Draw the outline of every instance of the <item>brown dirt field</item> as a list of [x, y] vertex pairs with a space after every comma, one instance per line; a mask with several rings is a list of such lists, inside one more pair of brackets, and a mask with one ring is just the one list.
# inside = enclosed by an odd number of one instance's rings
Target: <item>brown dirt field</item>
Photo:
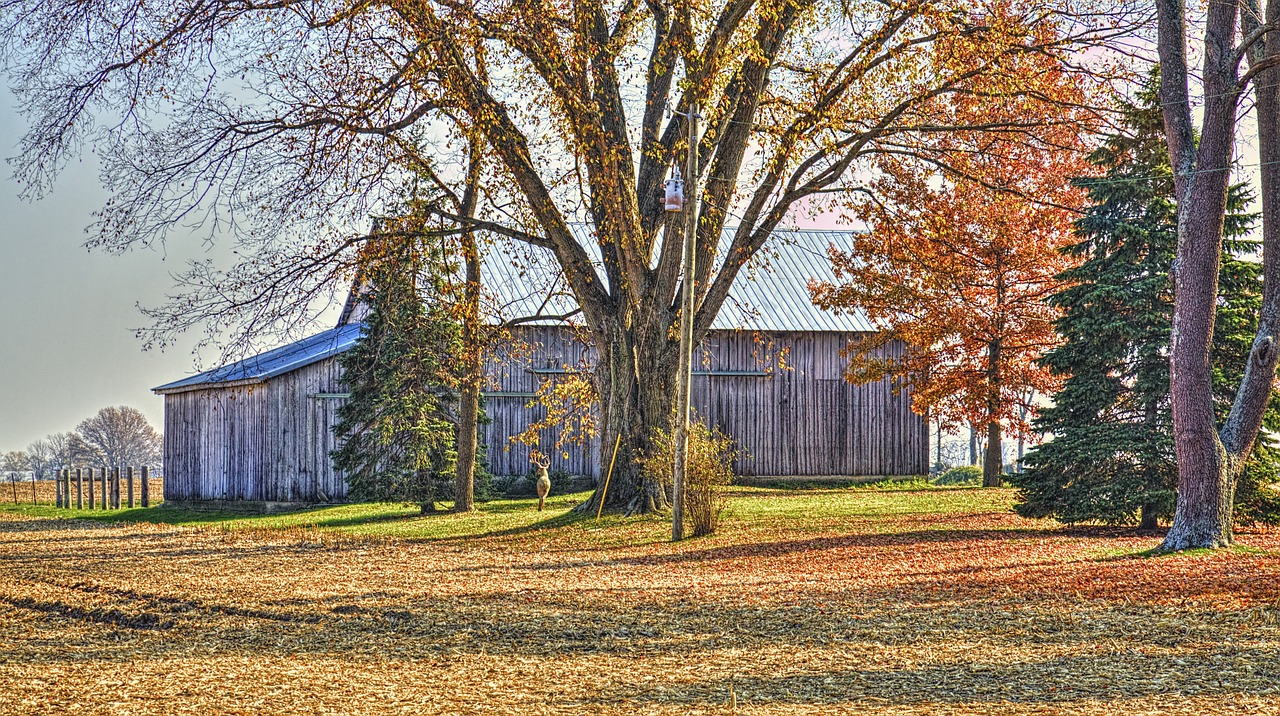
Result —
[[[33, 504], [33, 493], [31, 481], [12, 483], [6, 480], [0, 480], [0, 509], [12, 504], [27, 505]], [[55, 484], [53, 480], [37, 480], [34, 498], [37, 504], [55, 505]], [[150, 478], [149, 483], [149, 496], [152, 501], [157, 503], [163, 500], [163, 478]], [[141, 495], [141, 482], [140, 477], [135, 476], [135, 503], [140, 505]], [[127, 487], [124, 476], [121, 480], [121, 503], [123, 509], [127, 503]], [[100, 496], [101, 482], [95, 479], [95, 505]], [[86, 482], [82, 496], [84, 507], [88, 507], [88, 488]], [[75, 482], [73, 478], [70, 496], [73, 502], [75, 498]]]
[[1151, 558], [1126, 557], [1159, 543], [1125, 530], [1067, 530], [1001, 512], [847, 519], [838, 529], [806, 531], [733, 525], [712, 539], [607, 548], [570, 527], [436, 542], [378, 541], [295, 532], [240, 532], [142, 524], [122, 526], [0, 515], [0, 714], [728, 714], [731, 689], [740, 714], [1155, 714], [1280, 713], [1280, 534], [1241, 533], [1242, 550]]

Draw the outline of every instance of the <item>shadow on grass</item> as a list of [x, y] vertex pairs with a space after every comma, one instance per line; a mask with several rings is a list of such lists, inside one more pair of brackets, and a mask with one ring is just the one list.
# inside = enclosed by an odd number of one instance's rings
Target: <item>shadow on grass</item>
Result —
[[[1114, 562], [1179, 557], [1206, 558], [1226, 554], [1237, 554], [1259, 556], [1270, 556], [1274, 553], [1264, 549], [1240, 544], [1234, 544], [1226, 548], [1195, 548], [1177, 551], [1167, 551], [1158, 546], [1143, 550], [1131, 552], [1113, 552], [1097, 558], [1093, 561], [1102, 562]], [[1148, 530], [1131, 533], [1138, 536], [1157, 537], [1163, 537], [1166, 530], [1153, 531]]]
[[[503, 499], [481, 503], [476, 512], [461, 516], [446, 509], [422, 514], [415, 506], [386, 503], [352, 503], [309, 506], [293, 510], [269, 513], [246, 510], [203, 510], [166, 506], [98, 512], [58, 509], [51, 506], [8, 510], [12, 514], [35, 518], [23, 521], [0, 521], [0, 531], [96, 529], [116, 524], [144, 524], [221, 527], [231, 530], [298, 530], [373, 527], [368, 537], [392, 536], [408, 541], [433, 542], [441, 541], [462, 542], [473, 539], [511, 536], [564, 527], [588, 518], [572, 511], [572, 507], [585, 498], [585, 492], [559, 496], [544, 517], [531, 523], [485, 529], [484, 521], [492, 517], [505, 525], [518, 513], [535, 511], [535, 499]], [[463, 534], [429, 534], [437, 528], [448, 528], [448, 518], [473, 519], [476, 531]], [[416, 535], [411, 532], [394, 534], [377, 531], [377, 526], [413, 525], [420, 524], [426, 534]], [[7, 511], [0, 504], [0, 513]]]

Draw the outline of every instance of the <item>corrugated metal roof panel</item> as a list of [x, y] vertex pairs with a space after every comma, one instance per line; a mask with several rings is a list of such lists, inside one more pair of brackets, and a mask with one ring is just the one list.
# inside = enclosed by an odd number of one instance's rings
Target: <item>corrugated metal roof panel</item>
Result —
[[[866, 332], [874, 330], [864, 313], [857, 309], [835, 314], [813, 306], [807, 288], [809, 280], [834, 280], [834, 275], [827, 257], [828, 247], [849, 248], [853, 235], [852, 231], [776, 230], [773, 237], [739, 276], [712, 327], [719, 330]], [[485, 260], [484, 281], [502, 311], [494, 320], [509, 320], [516, 317], [566, 315], [578, 308], [550, 252], [519, 249], [491, 252]], [[261, 382], [348, 350], [359, 337], [362, 324], [353, 322], [253, 357], [152, 389], [159, 394], [204, 388], [219, 384]], [[574, 225], [574, 235], [599, 265], [599, 249], [587, 225]], [[727, 250], [734, 228], [725, 229], [720, 246]], [[549, 318], [541, 323], [557, 323]]]
[[340, 353], [350, 348], [360, 335], [362, 324], [347, 324], [318, 334], [256, 356], [157, 387], [152, 391], [163, 394], [203, 388], [218, 384], [261, 382], [276, 376], [284, 374]]
[[[819, 309], [812, 304], [807, 287], [810, 280], [835, 280], [827, 255], [828, 247], [849, 248], [854, 232], [835, 230], [779, 230], [736, 280], [725, 303], [713, 324], [713, 328], [725, 330], [862, 332], [875, 330], [863, 312], [855, 309], [837, 314]], [[564, 315], [577, 309], [576, 301], [563, 281], [559, 266], [546, 251], [530, 255], [522, 261], [509, 261], [502, 252], [486, 261], [486, 281], [501, 309], [500, 320], [537, 315]], [[571, 227], [578, 242], [586, 248], [594, 263], [599, 264], [599, 248], [589, 226], [578, 224]], [[721, 248], [726, 251], [735, 228], [729, 227], [722, 233]]]

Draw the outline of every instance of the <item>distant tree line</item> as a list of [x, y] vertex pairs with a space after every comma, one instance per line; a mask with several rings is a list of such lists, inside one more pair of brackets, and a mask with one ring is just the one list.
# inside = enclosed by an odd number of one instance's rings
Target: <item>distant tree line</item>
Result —
[[73, 431], [51, 434], [32, 443], [25, 450], [9, 451], [3, 455], [0, 466], [5, 472], [32, 472], [36, 479], [50, 478], [63, 466], [104, 468], [151, 465], [160, 466], [162, 458], [162, 434], [152, 427], [143, 414], [135, 408], [127, 406], [105, 407], [79, 423]]

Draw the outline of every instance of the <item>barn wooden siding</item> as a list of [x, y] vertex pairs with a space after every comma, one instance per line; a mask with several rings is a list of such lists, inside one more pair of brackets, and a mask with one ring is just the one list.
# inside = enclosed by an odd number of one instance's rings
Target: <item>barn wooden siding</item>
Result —
[[[735, 471], [744, 476], [843, 476], [925, 474], [929, 466], [929, 440], [927, 420], [911, 411], [909, 393], [894, 394], [888, 381], [860, 386], [851, 385], [842, 377], [846, 363], [839, 351], [859, 334], [826, 332], [783, 332], [763, 334], [737, 331], [715, 331], [699, 348], [692, 387], [692, 401], [696, 414], [734, 439], [740, 449]], [[491, 394], [487, 397], [489, 457], [494, 475], [522, 474], [529, 470], [529, 447], [509, 441], [543, 413], [527, 406], [541, 381], [556, 379], [557, 371], [579, 367], [588, 349], [562, 328], [529, 326], [517, 335], [528, 348], [525, 364], [494, 360], [489, 367]], [[593, 439], [586, 447], [569, 447], [568, 458], [558, 452], [551, 454], [551, 468], [600, 477], [599, 442]], [[550, 453], [556, 437], [553, 429], [540, 434], [542, 451]], [[778, 368], [778, 356], [784, 356], [787, 369]], [[895, 344], [886, 349], [897, 353], [904, 347]]]
[[328, 358], [261, 383], [220, 386], [165, 395], [164, 465], [165, 500], [242, 500], [272, 502], [328, 502], [346, 498], [346, 481], [333, 468], [328, 453], [336, 447], [332, 427], [337, 421], [336, 410], [341, 401], [331, 397], [340, 390], [337, 358]]
[[[908, 394], [894, 394], [888, 382], [853, 387], [843, 379], [845, 361], [838, 351], [858, 334], [821, 332], [758, 333], [714, 331], [698, 350], [691, 394], [696, 414], [734, 439], [740, 449], [735, 471], [744, 476], [906, 475], [927, 473], [929, 463], [928, 428], [925, 419], [911, 412]], [[223, 385], [165, 395], [165, 494], [167, 500], [293, 502], [327, 502], [345, 499], [347, 485], [328, 457], [337, 444], [332, 430], [343, 389], [337, 358], [329, 358], [259, 383]], [[512, 475], [528, 473], [530, 448], [510, 440], [543, 413], [529, 404], [538, 386], [582, 365], [590, 349], [561, 327], [526, 327], [517, 332], [522, 346], [517, 357], [490, 360], [486, 408], [491, 421], [484, 429], [493, 474]], [[599, 478], [601, 449], [598, 439], [554, 451], [555, 429], [541, 432], [539, 448], [551, 456], [551, 468]], [[778, 367], [778, 356], [785, 356], [786, 370]]]

